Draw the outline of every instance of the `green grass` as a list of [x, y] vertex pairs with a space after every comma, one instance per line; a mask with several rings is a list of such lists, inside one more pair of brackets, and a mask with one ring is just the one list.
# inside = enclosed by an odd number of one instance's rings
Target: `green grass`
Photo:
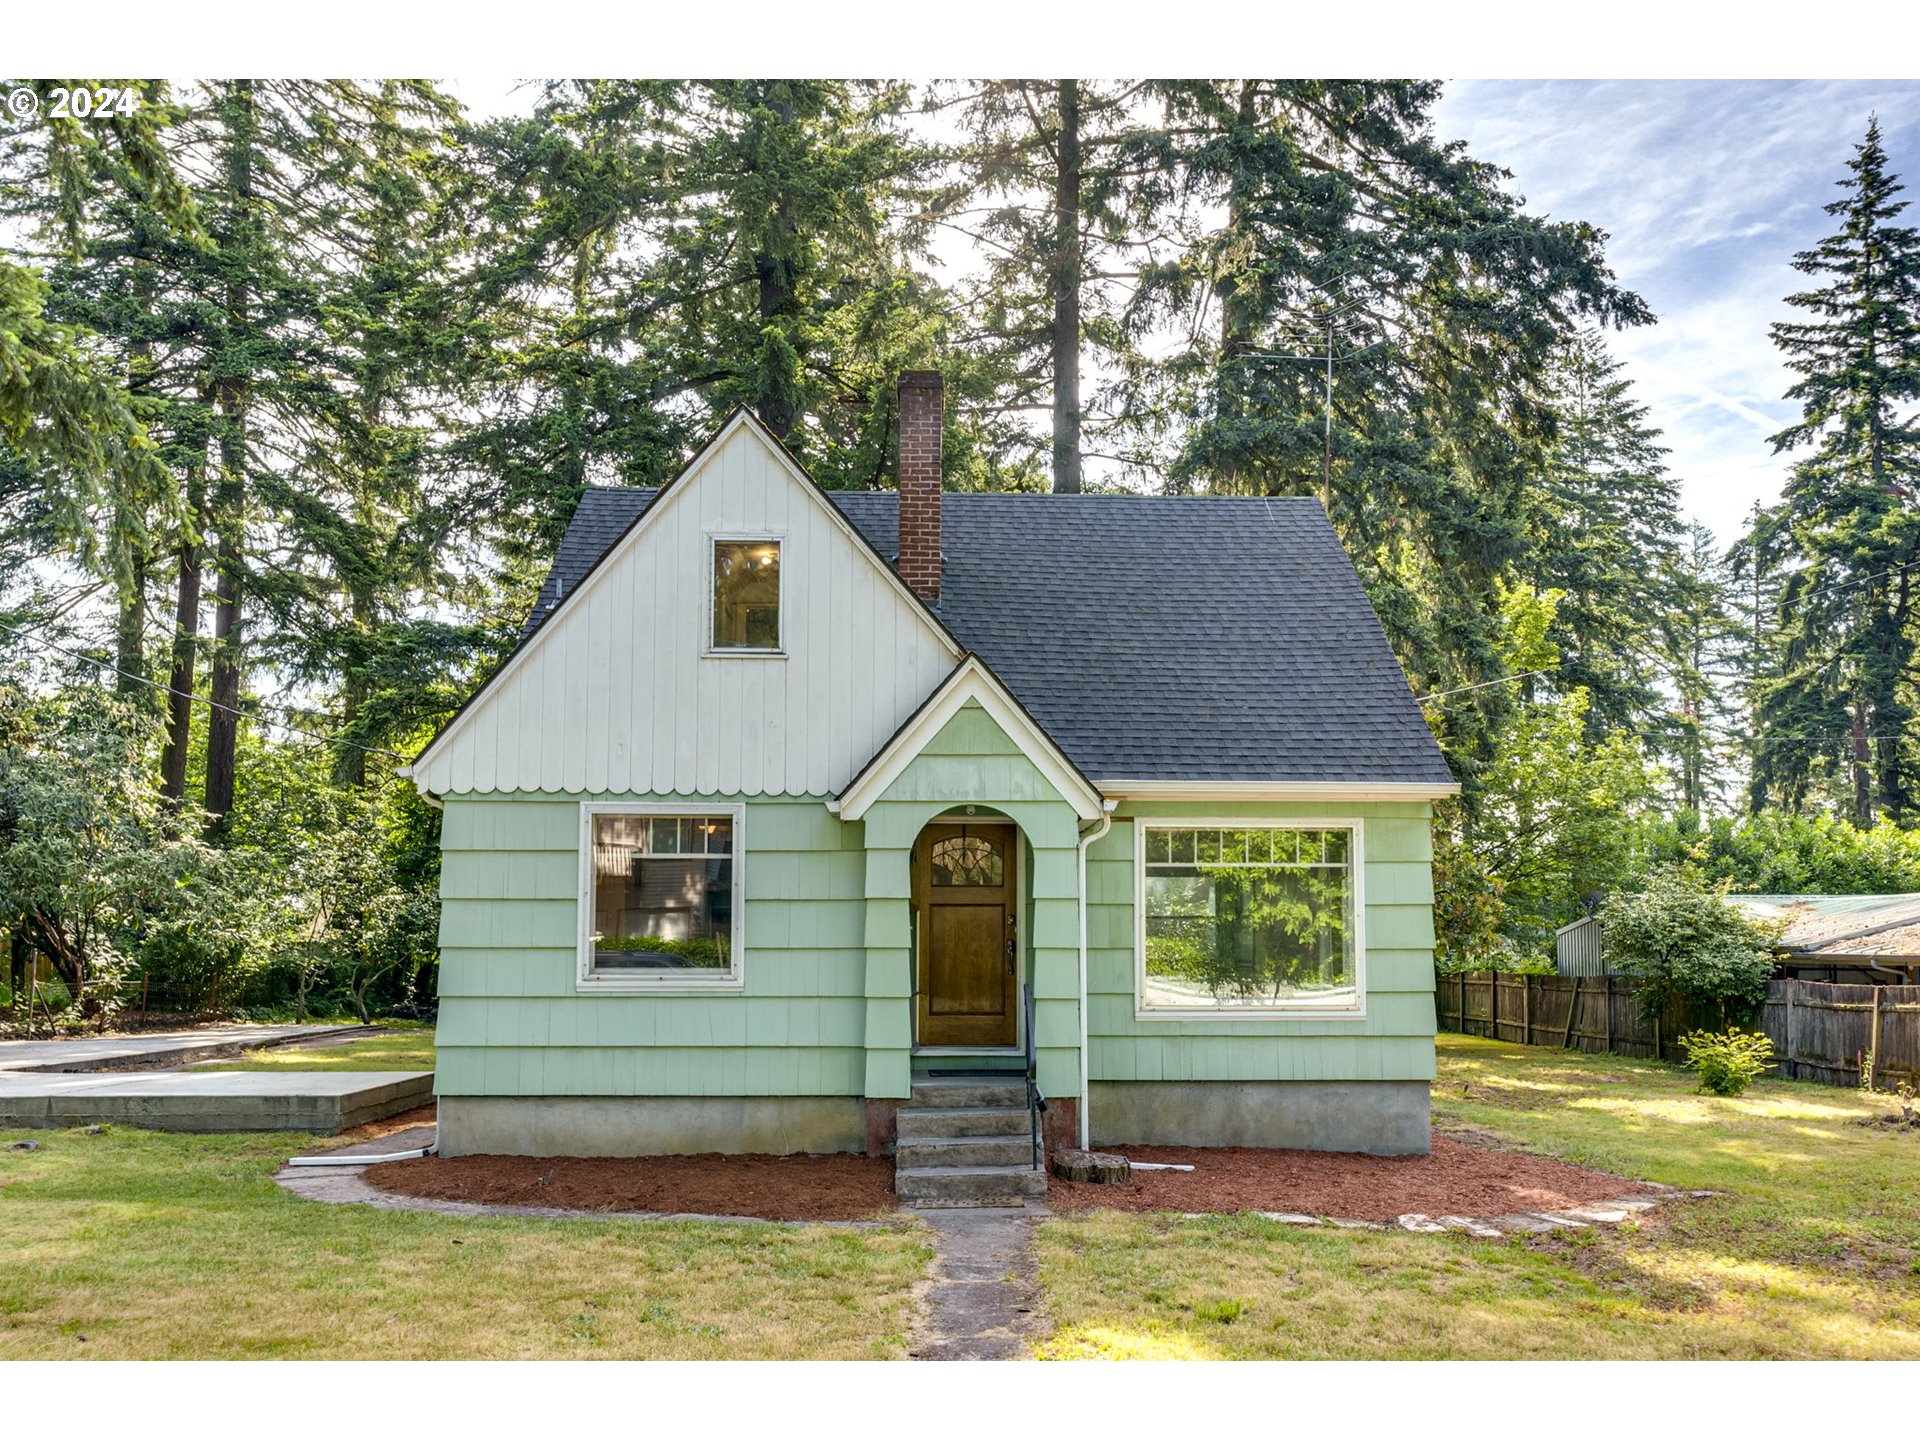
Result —
[[[130, 1359], [887, 1358], [900, 1356], [913, 1321], [911, 1290], [931, 1256], [911, 1221], [878, 1229], [580, 1220], [477, 1219], [313, 1202], [283, 1192], [269, 1176], [308, 1137], [163, 1135], [117, 1127], [93, 1137], [76, 1130], [0, 1132], [0, 1359], [85, 1357]], [[4, 1146], [21, 1137], [40, 1141], [38, 1152], [9, 1153]]]
[[1041, 1277], [1056, 1330], [1041, 1351], [1051, 1357], [1338, 1358], [1920, 1358], [1920, 1139], [1858, 1127], [1853, 1120], [1895, 1108], [1889, 1099], [1808, 1083], [1761, 1081], [1739, 1099], [1696, 1094], [1694, 1076], [1666, 1065], [1441, 1036], [1435, 1120], [1484, 1130], [1508, 1143], [1638, 1179], [1723, 1192], [1713, 1199], [1678, 1201], [1638, 1224], [1501, 1240], [1302, 1229], [1242, 1216], [1194, 1221], [1107, 1213], [1048, 1222], [1040, 1232]]
[[222, 1071], [320, 1070], [348, 1072], [361, 1071], [431, 1070], [435, 1068], [435, 1031], [429, 1026], [390, 1030], [341, 1045], [299, 1046], [278, 1046], [246, 1051], [239, 1058], [210, 1063], [195, 1068]]

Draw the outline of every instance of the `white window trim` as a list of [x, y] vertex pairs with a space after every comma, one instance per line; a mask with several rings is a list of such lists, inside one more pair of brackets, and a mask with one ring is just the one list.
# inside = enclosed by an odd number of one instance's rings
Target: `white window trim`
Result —
[[[575, 987], [577, 993], [677, 994], [685, 995], [743, 991], [747, 956], [746, 933], [745, 842], [746, 806], [738, 803], [584, 802], [580, 805], [579, 848], [580, 854]], [[593, 924], [594, 908], [593, 828], [595, 816], [606, 815], [729, 817], [732, 828], [733, 898], [730, 938], [732, 964], [729, 976], [710, 979], [689, 978], [683, 973], [602, 975], [594, 972]]]
[[[706, 618], [701, 657], [711, 659], [771, 660], [788, 658], [785, 642], [787, 635], [787, 535], [783, 532], [706, 532]], [[716, 548], [719, 543], [772, 543], [779, 548], [779, 565], [776, 621], [779, 643], [772, 648], [716, 647], [713, 642], [717, 616], [715, 607], [716, 573]]]
[[[1134, 904], [1135, 934], [1135, 1021], [1203, 1023], [1259, 1021], [1353, 1021], [1366, 1019], [1368, 995], [1366, 969], [1365, 848], [1364, 821], [1358, 818], [1151, 817], [1135, 816]], [[1300, 1005], [1212, 1007], [1149, 1007], [1145, 1004], [1146, 924], [1146, 832], [1169, 829], [1335, 829], [1349, 831], [1352, 881], [1355, 994], [1357, 1003], [1351, 1007]]]

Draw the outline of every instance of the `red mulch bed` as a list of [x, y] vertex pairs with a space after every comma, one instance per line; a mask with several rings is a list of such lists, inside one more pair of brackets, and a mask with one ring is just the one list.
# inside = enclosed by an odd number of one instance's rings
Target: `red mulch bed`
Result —
[[1048, 1203], [1058, 1210], [1103, 1208], [1138, 1212], [1230, 1212], [1253, 1210], [1382, 1221], [1404, 1214], [1483, 1216], [1563, 1207], [1625, 1197], [1646, 1187], [1637, 1182], [1549, 1159], [1471, 1145], [1436, 1134], [1431, 1155], [1388, 1157], [1300, 1150], [1170, 1147], [1106, 1147], [1133, 1160], [1195, 1165], [1194, 1171], [1135, 1171], [1126, 1184], [1050, 1181]]
[[550, 1158], [482, 1155], [389, 1162], [367, 1168], [363, 1177], [378, 1188], [415, 1197], [493, 1204], [563, 1208], [589, 1212], [630, 1211], [709, 1214], [800, 1221], [868, 1219], [895, 1208], [892, 1161], [847, 1154], [785, 1156], [704, 1154], [637, 1158]]

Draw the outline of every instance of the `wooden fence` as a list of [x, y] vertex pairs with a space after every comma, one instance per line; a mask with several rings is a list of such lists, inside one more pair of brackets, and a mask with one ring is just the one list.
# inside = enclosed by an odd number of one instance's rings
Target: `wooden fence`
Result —
[[[1533, 1045], [1547, 1045], [1679, 1062], [1685, 1059], [1677, 1040], [1690, 1030], [1725, 1028], [1719, 1013], [1688, 1012], [1676, 1006], [1657, 1016], [1645, 1016], [1624, 977], [1482, 974], [1440, 977], [1437, 998], [1440, 1029]], [[1777, 1074], [1839, 1085], [1858, 1085], [1863, 1056], [1873, 1056], [1875, 1084], [1885, 1089], [1903, 1081], [1920, 1088], [1920, 986], [1874, 986], [1777, 979], [1771, 982], [1760, 1025], [1774, 1045]]]

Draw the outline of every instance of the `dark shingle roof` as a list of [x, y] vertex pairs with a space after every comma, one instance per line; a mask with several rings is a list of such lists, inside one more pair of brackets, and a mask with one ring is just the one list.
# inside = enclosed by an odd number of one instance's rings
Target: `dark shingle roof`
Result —
[[[1076, 764], [1096, 780], [1268, 781], [1448, 784], [1451, 777], [1350, 563], [1317, 501], [1299, 498], [1077, 496], [947, 493], [943, 498], [941, 618], [962, 644], [980, 654]], [[650, 503], [654, 490], [588, 489], [569, 527], [526, 631], [536, 626]], [[885, 558], [897, 550], [897, 496], [892, 492], [829, 492], [829, 497]]]

